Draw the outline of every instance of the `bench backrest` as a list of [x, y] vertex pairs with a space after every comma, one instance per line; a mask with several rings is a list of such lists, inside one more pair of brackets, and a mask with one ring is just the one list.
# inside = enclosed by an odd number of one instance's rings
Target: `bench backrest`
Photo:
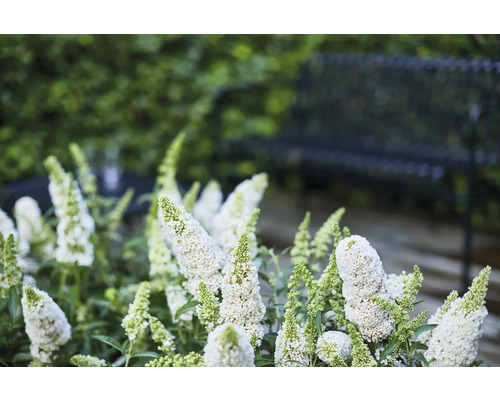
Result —
[[324, 146], [373, 154], [452, 159], [458, 162], [466, 162], [471, 142], [478, 162], [496, 163], [500, 147], [500, 82], [500, 62], [451, 59], [423, 59], [415, 57], [382, 55], [321, 54], [311, 58], [303, 65], [296, 83], [296, 99], [289, 119], [284, 128], [287, 139], [299, 144]]

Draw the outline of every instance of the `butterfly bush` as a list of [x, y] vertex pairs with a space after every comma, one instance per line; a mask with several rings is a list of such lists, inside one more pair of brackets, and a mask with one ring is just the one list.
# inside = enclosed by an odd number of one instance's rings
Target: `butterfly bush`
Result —
[[[417, 265], [411, 273], [386, 274], [381, 259], [365, 237], [354, 234], [341, 224], [345, 209], [340, 207], [327, 218], [314, 235], [310, 234], [312, 214], [307, 211], [290, 246], [279, 252], [260, 243], [257, 226], [259, 206], [268, 183], [266, 173], [259, 173], [242, 181], [224, 198], [220, 185], [214, 179], [206, 183], [195, 182], [186, 190], [175, 179], [186, 134], [180, 134], [169, 146], [162, 161], [152, 193], [134, 198], [133, 190], [126, 190], [120, 199], [105, 198], [98, 193], [97, 179], [79, 146], [73, 142], [69, 148], [77, 169], [77, 180], [52, 156], [45, 160], [54, 215], [49, 212], [43, 217], [37, 202], [29, 197], [19, 198], [14, 207], [15, 224], [5, 211], [0, 211], [0, 359], [6, 365], [101, 367], [137, 366], [158, 367], [244, 367], [265, 366], [288, 367], [398, 367], [475, 366], [486, 310], [485, 301], [491, 268], [487, 267], [475, 278], [468, 292], [461, 297], [454, 290], [429, 319], [425, 310], [414, 316], [423, 277]], [[148, 200], [150, 205], [142, 227], [137, 216], [126, 227], [122, 224], [129, 203]]]

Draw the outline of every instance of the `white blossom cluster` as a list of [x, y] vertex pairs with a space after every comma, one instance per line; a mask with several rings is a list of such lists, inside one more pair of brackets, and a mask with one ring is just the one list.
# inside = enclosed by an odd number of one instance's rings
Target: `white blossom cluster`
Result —
[[61, 168], [56, 159], [49, 157], [46, 164], [50, 165], [49, 174], [50, 181], [48, 187], [52, 202], [55, 208], [55, 214], [59, 219], [59, 223], [57, 227], [57, 247], [55, 251], [55, 257], [58, 262], [65, 263], [75, 263], [80, 266], [90, 266], [94, 260], [94, 249], [90, 239], [95, 229], [95, 223], [89, 212], [80, 190], [75, 180]]
[[19, 235], [19, 239], [20, 243], [26, 243], [25, 247], [28, 246], [42, 233], [41, 211], [37, 201], [27, 195], [17, 200], [14, 206], [14, 213], [16, 220], [17, 228]]
[[149, 316], [148, 311], [149, 307], [150, 283], [146, 281], [140, 284], [133, 301], [129, 306], [127, 314], [122, 321], [122, 326], [131, 342], [143, 334], [148, 325], [148, 320]]
[[222, 300], [220, 308], [220, 313], [226, 322], [234, 323], [242, 328], [255, 346], [260, 346], [264, 334], [264, 330], [261, 321], [265, 314], [266, 309], [260, 294], [260, 285], [256, 265], [250, 260], [250, 256], [248, 248], [248, 239], [245, 233], [240, 240], [238, 247], [234, 249], [230, 256], [230, 262], [224, 271], [224, 275], [222, 287]]
[[341, 357], [344, 362], [346, 362], [351, 359], [352, 344], [349, 336], [343, 332], [337, 331], [329, 331], [322, 334], [317, 341], [316, 349], [318, 357], [327, 364], [331, 365], [334, 360], [335, 355]]
[[274, 358], [276, 367], [301, 367], [309, 365], [309, 357], [306, 352], [306, 339], [303, 327], [297, 325], [297, 331], [295, 335], [290, 335], [289, 331], [284, 327], [278, 331], [275, 348]]
[[387, 277], [387, 285], [390, 294], [392, 298], [399, 298], [403, 296], [405, 284], [411, 277], [414, 274], [407, 274], [404, 270], [400, 275], [394, 274], [389, 274]]
[[157, 318], [149, 315], [149, 323], [152, 334], [152, 338], [155, 342], [159, 344], [158, 350], [167, 352], [176, 350], [175, 349], [174, 337]]
[[23, 290], [22, 304], [24, 319], [26, 326], [26, 332], [31, 342], [30, 351], [32, 356], [44, 363], [51, 363], [55, 352], [71, 338], [71, 327], [64, 313], [49, 295], [44, 291], [24, 285]]
[[387, 283], [387, 276], [383, 268], [382, 263], [377, 253], [365, 238], [357, 235], [344, 238], [340, 241], [336, 249], [336, 257], [339, 274], [343, 281], [342, 293], [346, 301], [345, 308], [346, 318], [357, 325], [363, 338], [371, 342], [378, 342], [388, 337], [394, 329], [395, 322], [389, 313], [370, 299], [376, 297], [387, 300], [392, 300]]
[[163, 238], [162, 232], [158, 221], [153, 220], [150, 229], [150, 234], [148, 240], [148, 257], [150, 264], [150, 268], [149, 272], [150, 276], [163, 275], [168, 275], [174, 277], [178, 275], [178, 270], [177, 266], [172, 258], [171, 250], [168, 247]]
[[263, 195], [268, 183], [266, 174], [262, 173], [241, 182], [228, 197], [215, 217], [213, 224], [212, 237], [225, 251], [229, 252], [237, 246], [239, 238], [246, 228], [249, 219], [253, 211], [259, 204], [262, 199]]
[[193, 210], [193, 215], [196, 220], [200, 222], [207, 232], [211, 232], [213, 228], [215, 215], [221, 206], [223, 198], [223, 195], [219, 184], [212, 179], [206, 186], [202, 192], [199, 199], [196, 203]]
[[0, 233], [6, 238], [12, 234], [17, 245], [18, 249], [20, 255], [26, 255], [29, 251], [29, 245], [27, 242], [20, 240], [19, 234], [11, 218], [0, 208]]
[[436, 359], [431, 365], [439, 367], [454, 367], [458, 366], [462, 367], [467, 366], [474, 361], [477, 355], [478, 347], [478, 342], [482, 335], [482, 326], [484, 319], [488, 313], [485, 307], [469, 312], [462, 306], [462, 299], [457, 299], [451, 304], [450, 308], [443, 316], [437, 327], [432, 332], [432, 334], [427, 342], [428, 349], [424, 354], [427, 360]]
[[181, 206], [177, 207], [173, 203], [168, 197], [162, 196], [159, 201], [159, 207], [162, 211], [164, 232], [176, 255], [180, 271], [187, 280], [185, 286], [188, 292], [198, 299], [199, 284], [202, 280], [213, 294], [217, 293], [220, 288], [222, 279], [221, 270], [226, 265], [227, 259], [227, 255], [220, 249], [209, 235], [197, 221]]
[[207, 367], [254, 367], [254, 350], [245, 333], [239, 326], [230, 323], [226, 323], [219, 326], [209, 333], [204, 351], [204, 362]]
[[188, 302], [185, 289], [179, 285], [168, 285], [165, 291], [168, 306], [171, 313], [173, 319], [173, 323], [181, 325], [185, 325], [191, 321], [193, 317], [193, 310], [188, 310], [180, 315], [179, 314], [178, 321], [175, 316], [178, 310]]

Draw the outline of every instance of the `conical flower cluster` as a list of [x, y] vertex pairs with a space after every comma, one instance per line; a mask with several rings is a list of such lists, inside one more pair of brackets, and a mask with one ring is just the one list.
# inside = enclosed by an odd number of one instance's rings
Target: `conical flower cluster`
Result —
[[178, 261], [180, 271], [187, 280], [185, 284], [188, 291], [197, 299], [200, 281], [204, 281], [210, 291], [215, 294], [220, 288], [222, 279], [221, 270], [225, 266], [227, 259], [226, 254], [217, 246], [213, 240], [198, 222], [181, 206], [177, 207], [167, 196], [161, 196], [159, 202], [159, 207], [162, 211], [164, 227], [163, 227], [167, 240], [171, 244]]
[[309, 357], [306, 350], [306, 339], [303, 326], [302, 328], [296, 321], [294, 310], [292, 308], [288, 308], [285, 313], [285, 321], [282, 327], [278, 332], [276, 342], [274, 358], [276, 367], [294, 367], [309, 366]]
[[55, 210], [55, 214], [59, 219], [59, 223], [57, 227], [57, 247], [55, 253], [55, 257], [58, 262], [74, 264], [75, 263], [80, 266], [90, 266], [94, 260], [94, 248], [91, 242], [91, 235], [94, 233], [95, 225], [94, 221], [90, 215], [86, 204], [78, 187], [72, 176], [64, 171], [55, 157], [51, 156], [45, 160], [45, 166], [49, 173], [50, 182], [49, 185], [49, 191]]
[[209, 333], [206, 345], [204, 349], [204, 362], [207, 367], [254, 367], [254, 350], [245, 333], [239, 326], [229, 323], [225, 323]]
[[329, 331], [324, 333], [318, 339], [316, 347], [318, 357], [327, 364], [331, 366], [339, 366], [345, 363], [351, 359], [352, 346], [351, 339], [348, 335], [343, 332], [337, 331]]
[[262, 199], [263, 195], [268, 183], [266, 174], [262, 173], [240, 183], [228, 197], [217, 214], [214, 219], [212, 235], [214, 239], [225, 251], [229, 252], [237, 246], [239, 237], [246, 229], [247, 224], [253, 211], [259, 204]]
[[49, 363], [53, 360], [55, 352], [71, 338], [71, 327], [64, 313], [49, 295], [44, 291], [24, 285], [23, 290], [22, 304], [24, 319], [26, 326], [26, 332], [31, 342], [30, 351], [32, 356], [44, 363]]
[[462, 298], [458, 298], [454, 300], [449, 304], [449, 308], [442, 315], [437, 327], [431, 333], [427, 341], [428, 350], [423, 354], [427, 360], [435, 360], [429, 365], [443, 367], [461, 367], [468, 366], [476, 359], [478, 348], [478, 342], [482, 335], [482, 326], [485, 318], [488, 313], [484, 304], [484, 300], [486, 293], [488, 280], [491, 268], [487, 266], [474, 280], [470, 289]]
[[216, 180], [210, 180], [202, 192], [199, 199], [196, 203], [193, 210], [193, 215], [197, 221], [199, 221], [208, 232], [212, 232], [215, 215], [221, 206], [223, 197], [220, 186]]
[[345, 315], [347, 319], [357, 325], [363, 338], [371, 342], [378, 342], [388, 337], [394, 329], [394, 321], [389, 312], [373, 301], [372, 297], [388, 300], [392, 300], [387, 283], [387, 276], [383, 268], [382, 263], [377, 253], [364, 237], [354, 235], [340, 240], [335, 252], [339, 274], [343, 281], [342, 291], [346, 302], [345, 307]]
[[148, 320], [149, 316], [148, 311], [149, 307], [150, 283], [146, 281], [141, 283], [135, 295], [134, 300], [129, 306], [128, 312], [122, 322], [122, 326], [131, 342], [143, 334], [148, 325]]
[[261, 321], [265, 314], [265, 307], [262, 301], [260, 293], [260, 287], [256, 265], [250, 259], [248, 237], [245, 232], [240, 238], [238, 245], [233, 251], [230, 256], [230, 262], [224, 271], [224, 275], [222, 289], [222, 300], [220, 308], [220, 313], [226, 322], [231, 322], [241, 327], [245, 332], [253, 345], [259, 346], [264, 335], [263, 327]]

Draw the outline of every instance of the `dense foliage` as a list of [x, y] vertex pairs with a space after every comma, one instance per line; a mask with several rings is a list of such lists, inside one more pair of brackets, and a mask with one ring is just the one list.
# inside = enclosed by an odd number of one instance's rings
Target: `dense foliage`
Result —
[[412, 273], [386, 276], [379, 256], [366, 239], [340, 227], [344, 208], [334, 212], [312, 238], [309, 232], [309, 212], [301, 224], [290, 253], [293, 265], [286, 261], [289, 248], [279, 255], [272, 249], [258, 245], [256, 230], [258, 207], [267, 185], [267, 175], [258, 174], [240, 183], [224, 202], [218, 185], [214, 180], [197, 196], [199, 184], [182, 197], [176, 182], [176, 169], [185, 135], [179, 135], [169, 148], [161, 165], [143, 231], [136, 233], [129, 229], [118, 229], [131, 195], [129, 191], [116, 203], [100, 197], [96, 191], [95, 178], [77, 144], [70, 145], [78, 172], [78, 183], [52, 155], [44, 163], [50, 178], [49, 189], [54, 207], [52, 212], [42, 217], [33, 199], [21, 198], [15, 208], [16, 224], [0, 209], [0, 363], [9, 366], [60, 366], [73, 365], [85, 367], [128, 366], [168, 367], [175, 366], [398, 366], [476, 366], [477, 347], [486, 311], [484, 304], [490, 268], [486, 267], [473, 282], [468, 292], [461, 298], [453, 291], [437, 312], [427, 320], [427, 311], [410, 318], [423, 277], [416, 265]]

